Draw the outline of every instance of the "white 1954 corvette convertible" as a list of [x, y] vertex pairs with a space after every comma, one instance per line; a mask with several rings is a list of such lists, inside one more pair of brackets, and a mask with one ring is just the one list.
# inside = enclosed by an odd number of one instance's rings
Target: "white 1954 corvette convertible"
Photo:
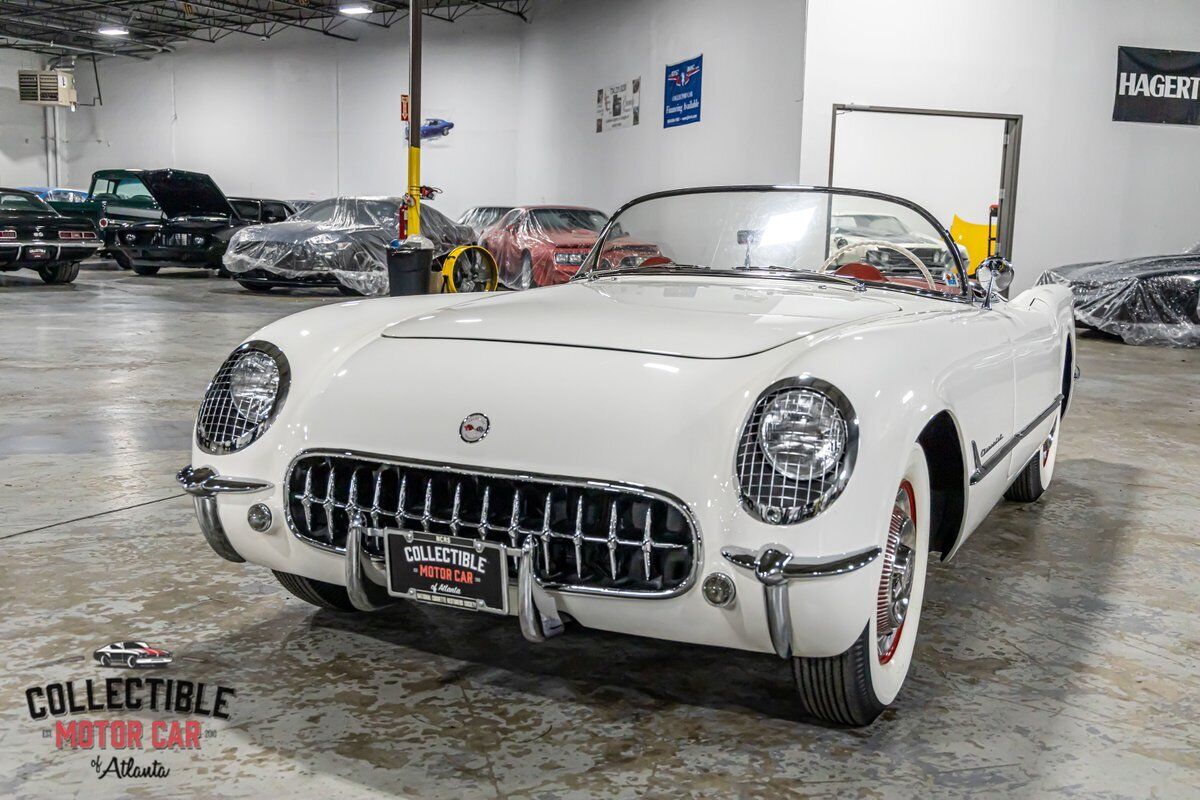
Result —
[[[616, 212], [571, 283], [520, 293], [424, 296], [351, 302], [300, 312], [261, 329], [227, 357], [206, 392], [196, 422], [192, 463], [178, 477], [194, 499], [202, 531], [219, 556], [268, 566], [290, 593], [325, 609], [370, 611], [405, 600], [517, 616], [525, 638], [537, 643], [562, 631], [564, 620], [609, 631], [777, 654], [793, 667], [803, 713], [836, 723], [866, 725], [894, 700], [909, 668], [920, 620], [928, 554], [950, 558], [1000, 498], [1037, 500], [1053, 476], [1059, 426], [1074, 384], [1074, 339], [1070, 292], [1042, 285], [1005, 300], [1011, 270], [997, 259], [981, 267], [982, 283], [967, 283], [959, 251], [930, 213], [902, 199], [856, 190], [741, 185], [659, 193], [637, 199]], [[846, 214], [889, 214], [945, 249], [940, 274], [900, 244], [867, 240], [838, 247], [830, 220]], [[660, 256], [608, 258], [609, 241], [632, 236], [656, 245]], [[865, 257], [882, 248], [901, 258]]]

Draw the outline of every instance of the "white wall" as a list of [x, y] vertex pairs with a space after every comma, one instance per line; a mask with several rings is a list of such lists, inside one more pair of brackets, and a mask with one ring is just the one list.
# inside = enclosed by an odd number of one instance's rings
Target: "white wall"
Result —
[[[520, 202], [578, 202], [610, 210], [638, 194], [658, 189], [714, 183], [794, 182], [798, 169], [804, 55], [805, 3], [801, 0], [643, 0], [548, 0], [537, 5], [523, 43], [520, 87], [516, 98], [522, 123], [516, 198]], [[701, 122], [664, 130], [662, 126], [665, 65], [704, 53]], [[640, 125], [595, 133], [595, 90], [637, 77], [642, 76]]]
[[[147, 63], [112, 58], [100, 63], [104, 107], [80, 110], [67, 119], [64, 148], [67, 158], [64, 182], [85, 188], [93, 170], [120, 167], [173, 167], [208, 172], [228, 194], [301, 199], [346, 194], [403, 194], [406, 182], [406, 150], [399, 100], [407, 85], [407, 28], [401, 23], [386, 31], [353, 22], [338, 29], [359, 36], [359, 42], [344, 42], [305, 31], [289, 31], [264, 42], [248, 36], [229, 37], [214, 45], [188, 43]], [[505, 15], [477, 13], [451, 24], [427, 19], [423, 116], [447, 117], [457, 125], [448, 138], [423, 144], [424, 181], [445, 190], [436, 205], [454, 216], [470, 204], [508, 201], [514, 184], [517, 123], [511, 107], [512, 88], [517, 85], [522, 22]], [[90, 71], [80, 70], [81, 94], [91, 91]]]
[[35, 54], [12, 50], [0, 50], [0, 186], [9, 187], [46, 184], [47, 179], [44, 113], [41, 107], [20, 104], [17, 86], [17, 70], [22, 69], [41, 69], [43, 59]]
[[1118, 44], [1199, 51], [1200, 11], [1193, 0], [1010, 0], [1000, 3], [977, 0], [815, 0], [810, 3], [802, 150], [800, 177], [803, 182], [823, 182], [827, 177], [830, 111], [834, 102], [1015, 113], [1024, 115], [1013, 259], [1018, 289], [1031, 284], [1045, 267], [1071, 262], [1176, 251], [1200, 239], [1200, 129], [1111, 122]]

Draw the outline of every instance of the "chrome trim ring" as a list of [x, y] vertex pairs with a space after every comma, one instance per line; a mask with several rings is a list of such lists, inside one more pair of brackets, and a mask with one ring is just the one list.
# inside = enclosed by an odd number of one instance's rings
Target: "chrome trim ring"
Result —
[[917, 532], [915, 514], [915, 498], [911, 484], [906, 479], [901, 485], [895, 498], [885, 548], [880, 582], [877, 593], [876, 617], [877, 653], [880, 663], [888, 663], [895, 653], [909, 609], [916, 565]]
[[703, 538], [699, 523], [689, 507], [677, 497], [666, 492], [624, 482], [575, 478], [549, 474], [488, 469], [450, 463], [401, 458], [360, 451], [317, 448], [301, 451], [289, 463], [284, 476], [285, 495], [283, 504], [285, 521], [290, 532], [298, 540], [311, 547], [339, 555], [345, 555], [345, 548], [313, 540], [301, 534], [293, 517], [289, 493], [293, 470], [302, 459], [313, 457], [341, 457], [390, 465], [494, 479], [545, 483], [630, 494], [667, 503], [681, 514], [689, 526], [692, 534], [692, 569], [677, 587], [664, 591], [632, 591], [608, 588], [561, 584], [543, 580], [535, 574], [533, 578], [541, 589], [563, 593], [642, 599], [666, 599], [684, 594], [695, 585], [703, 562]]

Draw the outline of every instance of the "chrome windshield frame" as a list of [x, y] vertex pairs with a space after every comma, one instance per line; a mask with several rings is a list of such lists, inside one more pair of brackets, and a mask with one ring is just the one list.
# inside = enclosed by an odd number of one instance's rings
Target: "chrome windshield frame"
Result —
[[[599, 253], [614, 225], [627, 210], [642, 203], [665, 198], [699, 194], [738, 193], [800, 193], [858, 197], [894, 203], [915, 212], [935, 229], [951, 256], [958, 280], [959, 291], [957, 295], [909, 287], [889, 286], [897, 290], [945, 299], [973, 301], [968, 283], [967, 270], [958, 249], [949, 233], [928, 210], [913, 202], [896, 196], [874, 191], [836, 187], [775, 184], [752, 185], [705, 186], [692, 188], [659, 191], [639, 196], [621, 206], [612, 214], [572, 280], [585, 280], [629, 274], [651, 274], [649, 270], [640, 273], [635, 269], [596, 270]], [[766, 270], [711, 270], [706, 267], [691, 270], [692, 275], [698, 269], [710, 274], [727, 277], [736, 273], [759, 277], [785, 277], [774, 271], [768, 275]], [[652, 274], [677, 274], [686, 270], [664, 268]], [[887, 284], [869, 284], [873, 288], [884, 288]], [[791, 270], [796, 274], [803, 274], [804, 270]]]

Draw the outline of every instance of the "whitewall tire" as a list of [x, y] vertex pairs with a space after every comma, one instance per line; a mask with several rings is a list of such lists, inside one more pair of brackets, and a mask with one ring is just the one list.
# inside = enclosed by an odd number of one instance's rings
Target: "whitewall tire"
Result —
[[896, 698], [911, 664], [922, 608], [929, 547], [929, 518], [930, 496], [928, 466], [922, 448], [914, 444], [892, 500], [892, 514], [887, 524], [872, 614], [857, 642], [839, 656], [824, 658], [793, 658], [793, 669], [803, 711], [811, 717], [838, 724], [860, 726], [870, 724]]
[[1061, 409], [1055, 412], [1054, 423], [1048, 436], [1005, 493], [1005, 499], [1017, 502], [1035, 502], [1049, 486], [1054, 473], [1060, 435]]

